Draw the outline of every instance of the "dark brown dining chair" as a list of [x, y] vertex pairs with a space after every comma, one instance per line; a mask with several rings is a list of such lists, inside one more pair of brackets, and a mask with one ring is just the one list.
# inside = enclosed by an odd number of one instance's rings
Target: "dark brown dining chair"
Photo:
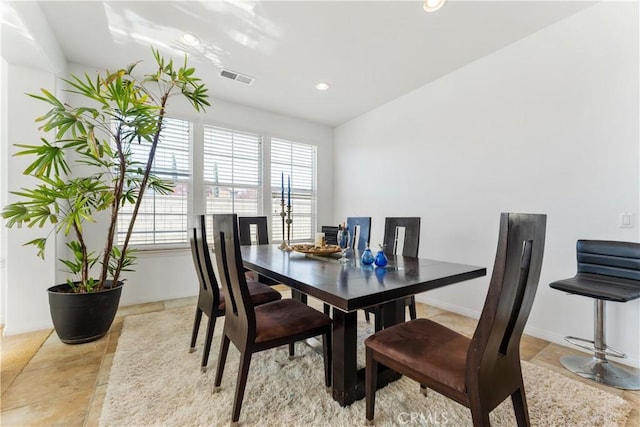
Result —
[[374, 334], [365, 340], [366, 356], [365, 384], [366, 394], [366, 418], [368, 423], [373, 423], [378, 364], [382, 364], [459, 403], [470, 409], [474, 426], [488, 426], [490, 412], [509, 396], [512, 400], [518, 426], [529, 426], [529, 419], [520, 361], [520, 340], [533, 303], [540, 275], [544, 250], [546, 215], [502, 213], [494, 268], [483, 310], [472, 338], [468, 338], [431, 320], [419, 319], [395, 325]]
[[[385, 222], [384, 236], [383, 243], [385, 252], [394, 255], [398, 254], [408, 257], [418, 257], [420, 233], [420, 217], [386, 217]], [[410, 318], [414, 321], [417, 317], [415, 296], [406, 297], [406, 304], [409, 308]], [[381, 316], [378, 307], [365, 311], [365, 317], [366, 321], [370, 321], [369, 311], [376, 313], [376, 331], [382, 328]], [[401, 243], [399, 239], [400, 229], [404, 229], [404, 241], [402, 244], [402, 248], [398, 247]]]
[[214, 391], [219, 390], [223, 374], [230, 341], [236, 346], [240, 353], [240, 365], [238, 371], [231, 421], [237, 423], [240, 413], [251, 360], [252, 354], [258, 352], [303, 340], [311, 337], [322, 335], [325, 377], [325, 385], [328, 389], [331, 384], [331, 319], [326, 315], [296, 300], [286, 299], [255, 306], [251, 300], [244, 274], [237, 225], [237, 218], [235, 214], [220, 214], [213, 216], [215, 259], [225, 299], [233, 303], [227, 304], [222, 340], [214, 384]]
[[325, 238], [326, 244], [333, 245], [337, 245], [337, 233], [340, 227], [336, 226], [321, 226], [321, 232], [325, 233]]
[[[238, 218], [238, 223], [240, 243], [242, 245], [251, 245], [255, 241], [258, 245], [269, 244], [269, 236], [266, 216], [243, 216]], [[258, 274], [247, 269], [244, 270], [248, 273], [248, 280], [258, 281], [267, 285], [272, 286], [279, 284], [279, 282], [263, 275]], [[252, 230], [252, 226], [255, 226], [255, 235]]]
[[[197, 226], [191, 230], [190, 241], [192, 256], [199, 283], [199, 292], [189, 351], [194, 352], [203, 312], [208, 318], [207, 329], [202, 358], [201, 368], [202, 372], [206, 372], [213, 334], [217, 317], [223, 316], [225, 312], [225, 297], [220, 292], [209, 253], [209, 249], [206, 236], [206, 220], [204, 214], [197, 217]], [[268, 286], [257, 282], [250, 282], [248, 286], [251, 299], [256, 305], [281, 299], [281, 294]]]
[[[420, 229], [420, 217], [387, 217], [385, 220], [385, 225], [383, 243], [385, 246], [385, 252], [392, 254], [398, 254], [409, 257], [417, 257], [419, 249]], [[399, 229], [404, 228], [404, 240], [403, 247], [399, 249]]]
[[[346, 227], [349, 230], [351, 241], [350, 247], [359, 251], [364, 251], [370, 241], [371, 217], [347, 217]], [[337, 232], [340, 227], [331, 227], [331, 235], [333, 236], [335, 232], [335, 243], [326, 242], [329, 244], [337, 244]], [[330, 314], [330, 307], [327, 303], [323, 304], [325, 314]], [[322, 227], [325, 234], [325, 240], [327, 232], [324, 230], [330, 227]], [[365, 316], [369, 319], [367, 312], [365, 310]]]
[[371, 217], [347, 217], [346, 227], [349, 230], [352, 241], [351, 248], [355, 249], [359, 251], [364, 251], [370, 242]]
[[267, 216], [242, 216], [238, 218], [239, 237], [241, 245], [249, 245], [253, 244], [253, 234], [251, 228], [255, 225], [255, 240], [257, 244], [269, 244], [267, 221]]

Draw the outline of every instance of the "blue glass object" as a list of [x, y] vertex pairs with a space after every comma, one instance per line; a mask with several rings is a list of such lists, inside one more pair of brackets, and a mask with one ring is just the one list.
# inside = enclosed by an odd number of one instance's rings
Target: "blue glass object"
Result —
[[361, 260], [361, 261], [363, 265], [369, 265], [373, 264], [375, 259], [373, 254], [367, 243], [367, 246], [362, 255]]
[[381, 267], [385, 267], [388, 263], [388, 259], [385, 254], [382, 245], [380, 245], [380, 249], [376, 254], [374, 262], [376, 266]]

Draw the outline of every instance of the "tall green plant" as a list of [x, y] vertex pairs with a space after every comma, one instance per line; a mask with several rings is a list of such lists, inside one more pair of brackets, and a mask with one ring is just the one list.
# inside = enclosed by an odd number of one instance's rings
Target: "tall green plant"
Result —
[[[23, 172], [37, 179], [37, 185], [12, 192], [22, 199], [6, 206], [2, 213], [9, 227], [20, 226], [37, 227], [53, 226], [47, 236], [35, 239], [25, 244], [35, 246], [40, 257], [44, 258], [47, 239], [57, 233], [75, 236], [67, 244], [73, 257], [60, 260], [75, 277], [69, 281], [75, 292], [90, 292], [102, 289], [107, 280], [118, 282], [123, 271], [130, 271], [135, 259], [134, 251], [128, 247], [146, 188], [165, 195], [173, 190], [173, 183], [152, 174], [151, 169], [162, 131], [167, 103], [173, 95], [184, 96], [197, 112], [209, 105], [207, 89], [194, 74], [196, 69], [188, 67], [186, 56], [182, 67], [176, 67], [172, 60], [167, 61], [153, 48], [153, 54], [157, 64], [157, 71], [140, 79], [132, 76], [137, 63], [115, 72], [106, 72], [93, 78], [86, 74], [81, 78], [73, 75], [64, 81], [71, 87], [67, 91], [84, 97], [89, 105], [74, 107], [64, 103], [45, 89], [29, 96], [50, 105], [51, 109], [35, 121], [44, 123], [39, 129], [45, 132], [54, 132], [54, 140], [50, 141], [43, 137], [38, 145], [15, 144], [22, 149], [15, 156], [32, 155], [36, 158]], [[89, 250], [85, 240], [83, 223], [96, 221], [96, 214], [103, 211], [111, 212], [102, 250]], [[120, 210], [127, 205], [134, 205], [122, 247], [114, 245]], [[134, 161], [130, 147], [143, 141], [150, 143], [148, 158], [142, 163]], [[82, 176], [76, 176], [70, 165], [80, 166], [91, 172]], [[97, 279], [91, 276], [91, 269], [97, 262], [100, 266], [100, 274]]]

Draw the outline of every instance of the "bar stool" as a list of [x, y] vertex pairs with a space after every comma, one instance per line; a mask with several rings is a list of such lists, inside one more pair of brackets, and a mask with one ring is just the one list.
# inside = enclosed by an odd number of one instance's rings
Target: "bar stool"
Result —
[[574, 277], [550, 283], [550, 287], [573, 294], [594, 298], [594, 336], [593, 340], [569, 336], [565, 337], [566, 341], [579, 347], [594, 352], [592, 357], [573, 355], [562, 356], [560, 361], [564, 367], [580, 376], [594, 381], [621, 389], [640, 390], [640, 375], [608, 362], [607, 356], [626, 358], [625, 354], [607, 345], [605, 339], [606, 319], [605, 302], [610, 301], [623, 303], [640, 297], [640, 244], [627, 242], [588, 240], [577, 240], [577, 273]]

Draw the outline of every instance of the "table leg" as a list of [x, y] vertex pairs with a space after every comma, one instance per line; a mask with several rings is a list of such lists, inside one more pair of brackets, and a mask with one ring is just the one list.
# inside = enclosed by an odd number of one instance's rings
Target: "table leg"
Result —
[[333, 370], [332, 389], [333, 397], [342, 407], [350, 404], [357, 400], [359, 395], [364, 393], [364, 388], [363, 384], [359, 384], [357, 372], [356, 356], [357, 348], [357, 312], [352, 312], [348, 313], [333, 307], [333, 334], [332, 338], [333, 346]]
[[[333, 366], [333, 377], [332, 381], [333, 397], [341, 406], [346, 406], [365, 397], [364, 369], [357, 370], [357, 357], [358, 344], [357, 335], [357, 312], [347, 313], [334, 307], [333, 312], [333, 356], [332, 360]], [[403, 322], [405, 318], [405, 303], [403, 298], [381, 305], [378, 311], [382, 319], [382, 324], [386, 327]], [[401, 377], [398, 373], [380, 365], [378, 376], [377, 387], [381, 388]]]
[[405, 321], [405, 303], [404, 299], [399, 299], [385, 304], [379, 307], [379, 311], [382, 311], [382, 327], [386, 328]]

